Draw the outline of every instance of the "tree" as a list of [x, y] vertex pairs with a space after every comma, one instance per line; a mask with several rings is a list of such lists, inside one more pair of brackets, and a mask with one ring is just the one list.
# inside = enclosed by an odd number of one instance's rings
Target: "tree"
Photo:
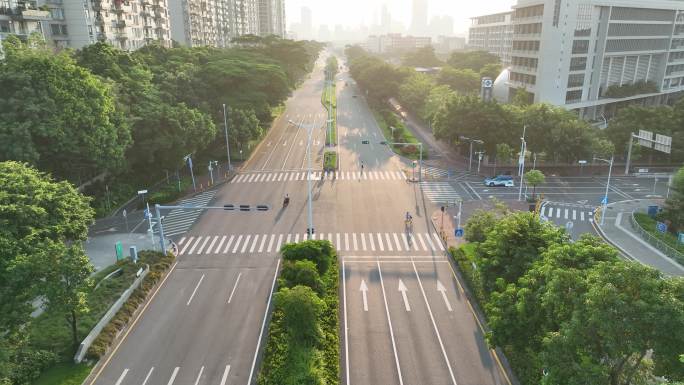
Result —
[[672, 229], [678, 231], [684, 231], [684, 167], [681, 167], [673, 177], [670, 187], [670, 196], [666, 201], [663, 216], [672, 222]]
[[434, 118], [441, 107], [450, 99], [456, 97], [456, 93], [448, 86], [444, 85], [439, 85], [432, 88], [429, 93], [424, 103], [422, 114], [422, 118], [434, 125]]
[[489, 53], [485, 51], [472, 51], [466, 52], [454, 51], [447, 61], [447, 64], [454, 68], [461, 69], [470, 69], [478, 73], [488, 64], [499, 64], [500, 60], [498, 56]]
[[451, 67], [445, 66], [440, 71], [437, 77], [437, 83], [444, 85], [448, 85], [451, 89], [460, 93], [469, 93], [478, 92], [480, 85], [480, 77], [476, 72], [470, 69], [456, 69]]
[[535, 198], [536, 194], [536, 187], [541, 184], [545, 183], [545, 178], [544, 174], [540, 171], [535, 169], [530, 171], [526, 172], [524, 176], [525, 182], [533, 187], [533, 193], [532, 197]]
[[431, 46], [424, 46], [426, 47], [419, 48], [413, 51], [406, 53], [402, 59], [402, 65], [412, 67], [437, 67], [442, 65], [443, 63], [436, 57], [434, 48]]
[[419, 73], [414, 73], [402, 83], [398, 90], [398, 99], [412, 111], [422, 115], [424, 111], [426, 100], [431, 91], [435, 86], [434, 80], [430, 76]]
[[324, 303], [310, 287], [298, 285], [292, 288], [281, 288], [275, 295], [275, 301], [278, 308], [282, 309], [284, 316], [284, 324], [290, 337], [294, 344], [312, 346], [316, 344], [320, 338], [321, 334], [319, 322], [319, 316], [324, 307]]
[[33, 164], [60, 177], [78, 181], [81, 176], [93, 176], [106, 170], [115, 171], [124, 166], [124, 153], [130, 142], [130, 132], [122, 114], [117, 110], [111, 88], [86, 70], [78, 66], [66, 52], [55, 55], [48, 51], [29, 47], [10, 36], [13, 47], [6, 52], [4, 60], [0, 61], [0, 117], [0, 160], [16, 160]]
[[251, 139], [255, 139], [260, 137], [262, 133], [258, 118], [253, 110], [244, 110], [234, 108], [236, 109], [231, 109], [229, 116], [229, 137], [232, 147], [246, 146]]
[[496, 165], [499, 163], [506, 164], [510, 162], [513, 156], [513, 148], [506, 143], [500, 143], [496, 145], [495, 168], [494, 172], [496, 175]]
[[322, 282], [315, 263], [309, 260], [299, 260], [297, 261], [286, 261], [283, 265], [281, 276], [284, 281], [284, 285], [291, 288], [298, 285], [303, 285], [312, 288], [317, 294], [322, 295]]
[[307, 260], [314, 262], [316, 264], [319, 274], [322, 275], [327, 271], [335, 254], [332, 245], [329, 241], [321, 240], [308, 240], [303, 242], [287, 244], [283, 246], [281, 251], [284, 260], [288, 261]]
[[[610, 121], [605, 135], [611, 140], [618, 151], [626, 156], [629, 141], [632, 133], [637, 133], [641, 130], [646, 130], [659, 134], [668, 135], [673, 137], [672, 147], [673, 151], [672, 155], [663, 154], [652, 150], [645, 150], [653, 159], [669, 159], [681, 162], [684, 158], [684, 138], [675, 134], [684, 131], [682, 124], [684, 121], [677, 120], [677, 112], [670, 106], [649, 107], [633, 105], [620, 109], [615, 118]], [[635, 145], [633, 151], [641, 148]]]
[[480, 77], [488, 77], [494, 80], [497, 78], [502, 71], [502, 65], [499, 63], [488, 63], [481, 68], [479, 72]]

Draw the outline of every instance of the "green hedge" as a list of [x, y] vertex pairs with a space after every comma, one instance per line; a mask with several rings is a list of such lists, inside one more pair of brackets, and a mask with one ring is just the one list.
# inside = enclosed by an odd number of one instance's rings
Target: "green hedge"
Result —
[[[275, 306], [271, 322], [263, 361], [257, 381], [258, 385], [339, 384], [340, 374], [338, 298], [339, 278], [339, 270], [336, 254], [330, 242], [318, 240], [285, 245], [282, 251], [284, 263], [281, 276], [278, 281], [279, 288], [275, 296]], [[292, 309], [291, 297], [286, 307], [280, 299], [295, 292], [302, 298], [308, 298], [302, 305], [306, 311], [315, 308], [316, 318], [313, 325], [308, 324], [311, 320], [297, 312], [298, 308]], [[302, 322], [299, 326], [291, 321], [301, 315]]]
[[[414, 143], [417, 145], [405, 145], [389, 146], [394, 152], [413, 160], [419, 160], [420, 156], [418, 143], [418, 139], [413, 134], [406, 126], [398, 115], [388, 108], [375, 109], [371, 107], [374, 116], [386, 140], [390, 142], [407, 143]], [[423, 150], [422, 159], [427, 159], [427, 153]], [[390, 128], [395, 127], [394, 131]]]
[[325, 171], [329, 171], [336, 170], [337, 168], [337, 153], [334, 151], [326, 151], [324, 154], [324, 169]]
[[[679, 242], [677, 236], [669, 232], [663, 233], [657, 231], [656, 226], [656, 219], [655, 219], [644, 213], [634, 213], [635, 220], [641, 227], [651, 235], [656, 238], [664, 242], [669, 246], [675, 249], [681, 253], [684, 253], [684, 245]], [[684, 263], [684, 260], [680, 260], [679, 263]]]
[[323, 90], [321, 98], [321, 102], [324, 107], [328, 110], [332, 106], [331, 114], [333, 119], [332, 124], [331, 134], [328, 136], [327, 125], [326, 126], [326, 145], [333, 145], [337, 143], [337, 108], [336, 87], [334, 83], [331, 85], [326, 85]]
[[98, 359], [103, 356], [111, 345], [119, 331], [128, 325], [131, 318], [134, 313], [145, 300], [150, 292], [168, 269], [173, 262], [175, 257], [171, 254], [164, 254], [154, 251], [144, 250], [139, 253], [139, 267], [146, 264], [150, 266], [150, 270], [141, 284], [131, 295], [127, 301], [102, 331], [92, 344], [87, 353], [86, 357], [92, 359]]

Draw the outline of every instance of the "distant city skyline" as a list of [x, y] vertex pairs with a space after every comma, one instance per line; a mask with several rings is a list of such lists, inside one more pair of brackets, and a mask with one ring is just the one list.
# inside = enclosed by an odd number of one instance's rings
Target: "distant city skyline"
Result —
[[[326, 25], [328, 31], [334, 31], [337, 25], [346, 30], [355, 29], [361, 26], [368, 28], [374, 26], [381, 26], [385, 29], [403, 29], [409, 32], [413, 21], [412, 11], [415, 0], [347, 0], [343, 2], [328, 0], [286, 0], [288, 26], [300, 24], [301, 18], [301, 8], [306, 7], [310, 9], [312, 14], [312, 31], [315, 35], [319, 30], [321, 25]], [[478, 16], [483, 14], [507, 11], [516, 0], [490, 0], [478, 2], [455, 2], [451, 0], [417, 0], [427, 3], [427, 21], [429, 27], [436, 17], [440, 18], [447, 16], [453, 19], [454, 33], [458, 35], [465, 35], [470, 24], [470, 17]], [[440, 24], [444, 27], [444, 19]], [[382, 8], [386, 5], [386, 11]]]

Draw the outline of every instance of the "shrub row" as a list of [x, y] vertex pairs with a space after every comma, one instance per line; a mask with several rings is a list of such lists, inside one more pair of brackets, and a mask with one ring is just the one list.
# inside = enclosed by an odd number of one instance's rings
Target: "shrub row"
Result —
[[275, 295], [275, 306], [265, 350], [264, 358], [258, 379], [258, 385], [339, 384], [339, 334], [338, 295], [339, 275], [336, 254], [330, 242], [318, 240], [289, 244], [283, 247], [283, 266], [278, 283], [279, 288]]
[[86, 357], [90, 359], [98, 359], [105, 354], [118, 334], [129, 322], [131, 318], [140, 305], [144, 302], [150, 292], [163, 276], [165, 271], [171, 266], [175, 257], [171, 254], [164, 254], [154, 251], [145, 250], [139, 253], [139, 260], [142, 265], [146, 264], [150, 266], [150, 270], [139, 287], [133, 292], [127, 301], [102, 331], [92, 344], [88, 351]]
[[324, 169], [325, 171], [329, 171], [336, 170], [337, 168], [337, 153], [334, 151], [326, 151], [324, 154]]

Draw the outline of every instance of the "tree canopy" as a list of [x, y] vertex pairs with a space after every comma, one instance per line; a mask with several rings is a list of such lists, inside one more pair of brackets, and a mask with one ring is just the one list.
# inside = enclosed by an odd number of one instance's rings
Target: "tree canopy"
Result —
[[437, 67], [443, 65], [443, 62], [436, 57], [434, 47], [428, 45], [424, 47], [413, 50], [409, 52], [405, 53], [402, 59], [402, 65], [410, 67]]
[[[456, 51], [452, 53], [447, 62], [451, 67], [459, 69], [469, 69], [475, 72], [479, 73], [489, 64], [495, 64], [500, 65], [500, 60], [498, 56], [489, 53], [485, 51], [470, 51], [464, 52], [460, 51]], [[491, 71], [493, 67], [488, 67], [487, 72]]]

